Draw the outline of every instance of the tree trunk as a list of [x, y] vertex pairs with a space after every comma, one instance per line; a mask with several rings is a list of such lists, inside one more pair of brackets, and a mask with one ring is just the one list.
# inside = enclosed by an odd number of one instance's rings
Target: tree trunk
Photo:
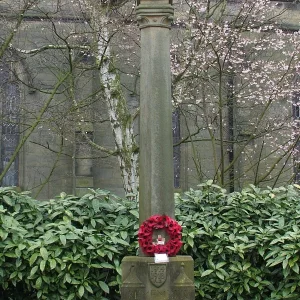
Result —
[[100, 66], [101, 83], [104, 88], [105, 97], [105, 101], [107, 105], [110, 122], [114, 138], [123, 184], [126, 196], [132, 199], [136, 198], [139, 183], [138, 176], [138, 148], [135, 141], [133, 126], [133, 119], [131, 114], [128, 109], [126, 100], [121, 87], [119, 75], [115, 69], [113, 60], [110, 55], [109, 46], [107, 45], [103, 45], [103, 41], [108, 41], [108, 33], [106, 29], [102, 28], [103, 37], [98, 42], [98, 59], [102, 62]]

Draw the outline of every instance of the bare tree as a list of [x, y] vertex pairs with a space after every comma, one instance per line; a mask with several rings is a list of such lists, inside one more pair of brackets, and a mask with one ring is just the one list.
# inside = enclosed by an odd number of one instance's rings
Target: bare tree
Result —
[[[21, 17], [17, 20], [17, 24], [10, 35], [6, 37], [2, 45], [3, 56], [8, 49], [13, 49], [24, 66], [33, 63], [30, 82], [25, 80], [23, 75], [11, 70], [18, 83], [25, 87], [42, 95], [46, 100], [33, 104], [23, 102], [19, 110], [23, 112], [21, 119], [26, 121], [22, 126], [22, 137], [8, 163], [2, 171], [0, 179], [4, 177], [27, 140], [37, 128], [46, 128], [62, 139], [58, 150], [56, 146], [33, 141], [37, 145], [57, 156], [49, 173], [39, 184], [38, 193], [44, 188], [51, 178], [59, 160], [63, 157], [68, 157], [75, 160], [74, 155], [65, 141], [75, 141], [74, 132], [79, 133], [95, 150], [93, 156], [81, 157], [81, 159], [94, 159], [104, 155], [118, 157], [125, 194], [134, 198], [137, 192], [138, 182], [138, 166], [137, 162], [138, 152], [133, 129], [136, 112], [129, 109], [120, 80], [120, 71], [115, 63], [118, 59], [112, 50], [116, 42], [114, 38], [124, 27], [124, 23], [129, 24], [133, 6], [125, 7], [127, 0], [120, 6], [113, 6], [109, 3], [104, 5], [96, 1], [74, 1], [71, 6], [73, 10], [72, 14], [67, 14], [68, 21], [63, 19], [66, 9], [70, 9], [70, 5], [62, 1], [53, 1], [50, 8], [37, 5], [26, 6], [28, 16], [37, 15], [45, 33], [42, 40], [37, 43], [31, 40], [20, 41], [31, 25], [20, 27]], [[115, 147], [109, 148], [95, 142], [86, 130], [87, 121], [90, 125], [94, 123], [102, 124], [110, 122], [113, 135]], [[47, 70], [47, 83], [40, 77], [39, 70]], [[107, 106], [104, 112], [95, 111], [95, 103], [99, 106]], [[91, 81], [98, 77], [98, 82], [94, 87]], [[113, 18], [117, 13], [119, 18]], [[23, 10], [20, 15], [24, 16]]]

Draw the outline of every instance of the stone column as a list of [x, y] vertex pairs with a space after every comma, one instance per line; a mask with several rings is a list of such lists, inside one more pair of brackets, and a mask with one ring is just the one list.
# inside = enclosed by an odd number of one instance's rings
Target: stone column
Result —
[[165, 214], [174, 218], [174, 198], [173, 183], [174, 179], [173, 162], [172, 121], [171, 86], [170, 55], [170, 29], [173, 16], [173, 8], [169, 1], [150, 0], [150, 1], [141, 0], [136, 10], [138, 20], [141, 33], [141, 72], [140, 95], [140, 180], [139, 193], [140, 209], [139, 213], [140, 223], [152, 215], [157, 214]]
[[[174, 218], [173, 165], [172, 126], [171, 83], [170, 58], [170, 30], [173, 13], [172, 3], [168, 0], [141, 0], [136, 11], [141, 32], [141, 75], [140, 98], [140, 156], [139, 219], [141, 223], [151, 216], [157, 214], [162, 215], [164, 214]], [[125, 257], [122, 261], [122, 275], [121, 300], [195, 300], [194, 278], [193, 274], [194, 270], [193, 259], [189, 256], [182, 256], [170, 257], [168, 262], [162, 263], [156, 263], [153, 257], [144, 257], [141, 252], [139, 256]], [[165, 236], [166, 232], [162, 230], [161, 235]]]

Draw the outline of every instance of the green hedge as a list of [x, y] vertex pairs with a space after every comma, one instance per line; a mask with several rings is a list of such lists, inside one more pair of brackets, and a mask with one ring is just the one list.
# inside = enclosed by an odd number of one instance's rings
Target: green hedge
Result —
[[63, 192], [59, 198], [45, 202], [40, 202], [32, 199], [25, 193], [19, 193], [7, 188], [0, 188], [0, 210], [1, 214], [0, 235], [2, 240], [0, 244], [0, 285], [3, 289], [0, 293], [0, 299], [96, 299], [119, 299], [118, 292], [121, 279], [120, 260], [124, 255], [135, 254], [137, 246], [137, 242], [134, 234], [138, 227], [137, 203], [122, 200], [111, 195], [105, 191], [98, 190], [81, 198], [65, 195]]
[[[103, 299], [119, 299], [119, 286], [121, 282], [120, 262], [125, 255], [136, 255], [137, 248], [138, 210], [136, 202], [121, 199], [104, 190], [96, 190], [80, 198], [63, 194], [55, 199], [41, 203], [31, 198], [28, 193], [19, 193], [9, 188], [0, 188], [0, 299]], [[238, 193], [228, 193], [210, 181], [199, 186], [199, 190], [191, 190], [183, 195], [176, 195], [176, 219], [182, 224], [184, 245], [180, 253], [192, 255], [195, 261], [196, 299], [300, 299], [299, 251], [300, 247], [300, 194], [298, 185], [262, 190], [253, 186]]]
[[195, 261], [195, 275], [197, 295], [198, 299], [252, 299], [300, 299], [299, 251], [300, 247], [300, 200], [299, 185], [262, 190], [253, 186], [240, 192], [226, 194], [226, 191], [210, 182], [200, 185], [200, 190], [192, 190], [185, 194], [185, 197], [179, 199], [177, 207], [177, 218], [185, 225], [184, 236], [186, 243], [184, 247], [184, 252], [193, 256]]

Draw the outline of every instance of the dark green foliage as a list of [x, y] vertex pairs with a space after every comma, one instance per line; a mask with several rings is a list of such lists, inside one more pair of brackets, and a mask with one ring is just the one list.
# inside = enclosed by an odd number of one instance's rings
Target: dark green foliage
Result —
[[[18, 193], [8, 188], [0, 188], [0, 299], [24, 300], [35, 299], [120, 299], [119, 286], [121, 281], [120, 262], [125, 255], [136, 255], [137, 247], [138, 212], [137, 203], [118, 198], [103, 190], [96, 190], [80, 198], [63, 194], [56, 199], [45, 202], [34, 201], [27, 193]], [[210, 182], [200, 185], [199, 190], [192, 190], [176, 198], [176, 218], [183, 226], [183, 237], [184, 245], [180, 254], [191, 254], [195, 261], [196, 299], [248, 299], [300, 299], [299, 255], [300, 243], [300, 199], [299, 186], [291, 186], [272, 189], [261, 190], [253, 186], [238, 193], [228, 194], [222, 189]]]
[[39, 202], [30, 198], [26, 193], [18, 193], [11, 189], [0, 188], [0, 211], [1, 215], [0, 232], [0, 285], [2, 289], [0, 293], [0, 299], [81, 299], [119, 299], [119, 285], [121, 281], [120, 258], [129, 253], [135, 255], [137, 244], [135, 234], [138, 228], [137, 209], [137, 204], [131, 201], [120, 200], [105, 191], [99, 190], [80, 198], [63, 194], [59, 198], [45, 202]]
[[300, 199], [299, 186], [292, 186], [262, 190], [253, 186], [240, 192], [228, 194], [222, 189], [211, 182], [200, 185], [201, 190], [192, 190], [185, 194], [185, 198], [179, 198], [178, 213], [177, 219], [185, 224], [184, 233], [185, 244], [184, 252], [193, 256], [195, 261], [195, 274], [197, 299], [263, 299], [300, 299], [299, 251], [300, 247]]

